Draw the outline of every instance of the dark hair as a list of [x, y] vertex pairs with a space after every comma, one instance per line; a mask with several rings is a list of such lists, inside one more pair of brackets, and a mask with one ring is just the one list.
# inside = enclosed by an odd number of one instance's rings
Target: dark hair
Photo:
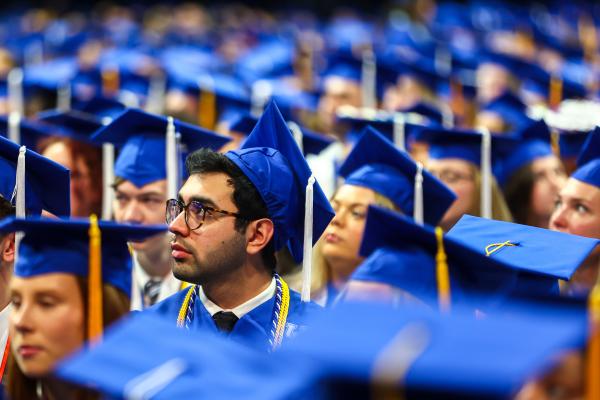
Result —
[[[188, 175], [210, 173], [223, 173], [230, 177], [229, 183], [233, 186], [232, 200], [243, 218], [236, 218], [235, 225], [235, 229], [242, 234], [246, 229], [251, 221], [262, 218], [269, 218], [268, 210], [264, 201], [256, 188], [246, 176], [232, 161], [222, 154], [208, 149], [200, 149], [187, 156], [186, 160], [186, 168]], [[277, 263], [275, 254], [274, 242], [272, 238], [265, 248], [261, 252], [263, 262], [270, 271], [274, 271]]]
[[5, 198], [1, 196], [0, 197], [0, 219], [3, 219], [10, 216], [14, 216], [15, 214], [16, 209], [15, 208], [10, 201]]
[[511, 175], [504, 188], [504, 195], [514, 220], [514, 222], [521, 224], [528, 224], [531, 213], [531, 202], [533, 187], [535, 182], [535, 178], [530, 162]]

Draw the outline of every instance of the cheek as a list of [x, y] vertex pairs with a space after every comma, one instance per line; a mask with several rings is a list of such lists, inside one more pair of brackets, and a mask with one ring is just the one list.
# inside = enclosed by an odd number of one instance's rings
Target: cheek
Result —
[[457, 197], [451, 208], [456, 210], [465, 211], [469, 209], [471, 205], [474, 194], [474, 185], [469, 182], [459, 182], [448, 186], [453, 190]]
[[558, 194], [558, 190], [552, 185], [546, 182], [538, 182], [533, 185], [530, 205], [533, 211], [538, 214], [551, 214], [553, 210], [554, 206], [554, 200], [557, 194]]
[[358, 220], [352, 220], [348, 223], [347, 228], [348, 235], [347, 237], [350, 249], [352, 255], [358, 255], [360, 244], [362, 240], [363, 235], [366, 222], [365, 218]]

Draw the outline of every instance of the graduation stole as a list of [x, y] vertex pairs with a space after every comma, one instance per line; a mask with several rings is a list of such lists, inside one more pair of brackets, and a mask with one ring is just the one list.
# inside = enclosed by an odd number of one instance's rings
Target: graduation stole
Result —
[[[276, 284], [275, 303], [273, 309], [271, 328], [269, 342], [272, 351], [279, 347], [283, 339], [287, 318], [289, 312], [290, 298], [289, 288], [286, 282], [277, 274], [275, 274]], [[181, 328], [190, 329], [191, 323], [194, 317], [194, 306], [199, 294], [198, 285], [191, 285], [188, 289], [178, 314], [177, 326]]]

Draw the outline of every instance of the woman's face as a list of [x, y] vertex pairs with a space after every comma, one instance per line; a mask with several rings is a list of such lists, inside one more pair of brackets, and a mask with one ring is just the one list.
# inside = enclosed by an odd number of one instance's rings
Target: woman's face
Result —
[[375, 192], [367, 188], [347, 184], [340, 187], [331, 202], [336, 214], [325, 231], [323, 238], [324, 242], [322, 249], [323, 256], [332, 268], [340, 268], [344, 271], [333, 271], [340, 275], [349, 276], [362, 260], [358, 253], [364, 230], [368, 206], [375, 203]]
[[567, 176], [563, 166], [557, 157], [551, 155], [546, 157], [536, 159], [532, 162], [531, 167], [534, 179], [532, 190], [530, 209], [534, 215], [534, 221], [539, 221], [538, 225], [543, 228], [547, 228], [551, 216], [554, 209], [554, 202], [560, 191], [567, 181]]
[[449, 158], [447, 159], [431, 159], [427, 161], [427, 167], [430, 172], [441, 180], [445, 184], [456, 194], [457, 198], [444, 215], [440, 224], [446, 231], [450, 228], [466, 213], [470, 212], [473, 207], [475, 196], [477, 195], [476, 190], [475, 178], [472, 165], [468, 162], [457, 158]]
[[70, 274], [62, 273], [52, 273], [28, 278], [13, 277], [10, 284], [10, 294], [12, 306], [9, 322], [9, 332], [11, 340], [11, 350], [20, 369], [28, 377], [44, 377], [50, 373], [57, 362], [82, 346], [84, 342], [84, 318], [82, 294], [76, 277]]
[[96, 192], [96, 189], [92, 187], [93, 183], [91, 177], [89, 168], [82, 157], [74, 158], [68, 145], [61, 141], [59, 141], [48, 146], [44, 151], [42, 155], [60, 164], [71, 171], [71, 184], [70, 188], [71, 210], [71, 216], [78, 217], [88, 217], [92, 211], [92, 194]]
[[588, 184], [577, 180], [571, 177], [559, 193], [556, 199], [553, 212], [550, 221], [550, 228], [554, 230], [582, 236], [600, 239], [600, 188]]

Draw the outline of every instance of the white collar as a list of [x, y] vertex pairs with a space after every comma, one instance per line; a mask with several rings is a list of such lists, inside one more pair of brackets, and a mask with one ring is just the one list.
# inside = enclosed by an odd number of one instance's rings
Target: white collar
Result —
[[269, 300], [275, 295], [276, 289], [276, 279], [273, 277], [271, 282], [267, 288], [256, 296], [240, 305], [228, 310], [223, 309], [210, 300], [205, 294], [201, 286], [199, 286], [199, 298], [202, 303], [211, 316], [221, 311], [228, 311], [233, 313], [240, 319], [246, 314]]

